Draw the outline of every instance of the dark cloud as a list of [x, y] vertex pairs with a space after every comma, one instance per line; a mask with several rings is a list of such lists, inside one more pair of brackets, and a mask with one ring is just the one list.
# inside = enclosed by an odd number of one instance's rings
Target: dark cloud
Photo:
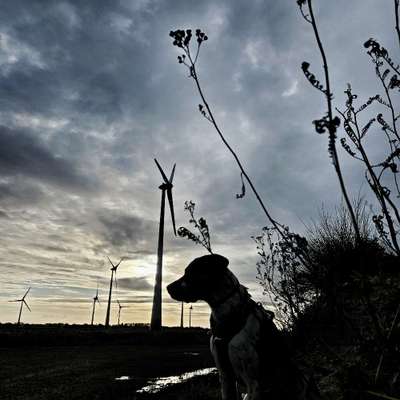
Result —
[[0, 182], [0, 203], [5, 206], [31, 204], [37, 203], [44, 198], [45, 195], [41, 187], [37, 184], [35, 184], [29, 180], [16, 176], [12, 177], [8, 177], [2, 181], [4, 182]]
[[[155, 265], [160, 199], [160, 176], [153, 160], [155, 156], [168, 171], [177, 162], [174, 189], [177, 226], [188, 225], [189, 216], [183, 210], [184, 200], [195, 200], [197, 215], [205, 217], [210, 227], [214, 249], [231, 259], [233, 268], [251, 288], [255, 287], [256, 250], [249, 236], [257, 234], [266, 221], [249, 187], [244, 199], [234, 199], [241, 187], [239, 170], [212, 127], [197, 111], [199, 99], [193, 82], [176, 59], [179, 52], [171, 44], [170, 29], [201, 27], [209, 36], [200, 53], [198, 72], [207, 98], [226, 137], [238, 154], [271, 213], [281, 222], [302, 230], [301, 221], [315, 217], [323, 201], [328, 208], [341, 200], [337, 180], [327, 153], [326, 136], [315, 134], [312, 121], [324, 115], [326, 107], [319, 93], [307, 84], [299, 66], [306, 60], [317, 77], [322, 77], [321, 60], [309, 25], [302, 18], [294, 1], [211, 1], [178, 0], [170, 3], [152, 0], [110, 2], [106, 0], [68, 1], [64, 2], [16, 0], [3, 3], [0, 12], [0, 156], [1, 254], [4, 260], [12, 254], [16, 281], [24, 282], [32, 276], [42, 288], [50, 281], [59, 286], [96, 286], [96, 281], [107, 288], [109, 271], [105, 255], [114, 258], [125, 255], [132, 264]], [[397, 49], [391, 1], [377, 5], [373, 0], [338, 1], [315, 3], [315, 10], [329, 61], [335, 106], [344, 105], [344, 90], [348, 81], [353, 83], [361, 100], [380, 91], [361, 43], [373, 35], [389, 49]], [[169, 212], [167, 208], [165, 243], [166, 258], [173, 271], [182, 271], [189, 260], [203, 252], [201, 247], [172, 236]], [[361, 187], [362, 172], [341, 153], [345, 178], [354, 195]], [[120, 278], [121, 290], [147, 290], [153, 278], [140, 271], [140, 278]], [[378, 135], [372, 136], [369, 143], [377, 162], [382, 161]], [[151, 296], [135, 296], [129, 301], [151, 303]], [[87, 295], [75, 294], [80, 302]]]
[[153, 255], [154, 253], [154, 251], [146, 250], [136, 250], [132, 251], [128, 251], [128, 255], [123, 259], [128, 260], [136, 260], [141, 258], [145, 256]]
[[112, 245], [118, 247], [129, 245], [135, 246], [139, 244], [147, 247], [150, 235], [155, 232], [156, 224], [150, 221], [138, 217], [134, 215], [125, 213], [121, 210], [101, 210], [99, 212], [98, 219], [102, 226], [101, 233], [106, 241]]
[[153, 288], [153, 286], [149, 284], [146, 277], [136, 277], [132, 278], [118, 278], [118, 286], [121, 290], [122, 289], [137, 291], [145, 291], [149, 290]]
[[[75, 165], [60, 157], [52, 153], [41, 140], [23, 131], [16, 131], [0, 125], [0, 175], [6, 177], [21, 176], [21, 175], [67, 189], [84, 190], [93, 189], [94, 185], [89, 178], [79, 172]], [[12, 189], [9, 189], [9, 193], [12, 194]]]
[[[60, 245], [47, 245], [43, 244], [39, 247], [42, 249], [47, 252], [54, 252], [59, 253], [57, 252], [66, 253], [72, 253], [73, 251], [73, 250], [64, 246]], [[65, 272], [66, 270], [68, 272], [72, 270], [65, 269]], [[86, 261], [88, 261], [87, 258]], [[60, 268], [59, 271], [61, 270]]]
[[[122, 302], [125, 303], [134, 303], [132, 304], [139, 303], [137, 304], [144, 303], [152, 303], [153, 299], [153, 296], [135, 296], [135, 298], [133, 299], [126, 299]], [[176, 304], [178, 303], [174, 300], [168, 297], [164, 297], [166, 298], [163, 298], [163, 304]]]
[[0, 211], [0, 218], [8, 219], [9, 217], [7, 213], [5, 211], [1, 210]]

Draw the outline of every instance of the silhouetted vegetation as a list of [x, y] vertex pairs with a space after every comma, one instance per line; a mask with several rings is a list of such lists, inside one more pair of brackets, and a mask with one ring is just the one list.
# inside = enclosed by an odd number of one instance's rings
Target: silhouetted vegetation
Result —
[[[350, 83], [345, 92], [348, 96], [344, 111], [339, 111], [344, 121], [344, 128], [346, 136], [341, 139], [342, 146], [351, 157], [365, 164], [365, 178], [376, 198], [382, 213], [373, 216], [373, 220], [380, 238], [384, 245], [393, 253], [400, 255], [398, 240], [400, 221], [399, 209], [397, 204], [400, 194], [397, 175], [399, 171], [397, 163], [400, 159], [400, 143], [396, 125], [395, 111], [389, 90], [392, 90], [398, 86], [396, 73], [392, 77], [390, 82], [386, 82], [390, 70], [380, 71], [383, 63], [377, 54], [381, 54], [382, 48], [379, 52], [371, 50], [368, 53], [376, 67], [376, 74], [379, 78], [385, 90], [386, 96], [386, 101], [378, 94], [369, 98], [366, 102], [356, 108], [354, 104], [358, 96], [353, 93]], [[384, 160], [372, 161], [370, 157], [365, 143], [367, 134], [377, 121], [384, 133], [383, 137], [389, 152]], [[389, 124], [381, 112], [374, 117], [369, 116], [367, 122], [361, 126], [361, 117], [374, 102], [378, 103], [390, 110], [392, 120]], [[393, 187], [389, 187], [390, 183], [386, 176], [387, 172], [391, 175]], [[371, 42], [377, 45], [375, 41], [370, 40], [364, 45], [369, 48]], [[350, 139], [354, 146], [354, 151], [347, 142], [346, 139]], [[392, 198], [394, 192], [396, 199]]]
[[180, 227], [178, 230], [178, 235], [183, 238], [190, 240], [197, 244], [201, 244], [208, 252], [212, 254], [211, 243], [209, 228], [205, 219], [201, 217], [197, 220], [194, 215], [195, 203], [191, 201], [185, 201], [184, 209], [188, 212], [190, 216], [189, 223], [193, 225], [199, 232], [198, 236], [192, 232], [188, 229], [184, 227]]
[[[336, 108], [343, 120], [343, 128], [346, 135], [339, 140], [343, 148], [352, 158], [363, 163], [365, 167], [365, 178], [377, 200], [381, 213], [373, 216], [373, 220], [380, 238], [386, 248], [399, 256], [400, 252], [398, 241], [400, 222], [399, 203], [400, 193], [397, 175], [400, 158], [400, 138], [397, 126], [400, 110], [396, 110], [394, 97], [398, 94], [400, 87], [400, 66], [392, 60], [387, 49], [380, 44], [377, 40], [370, 38], [363, 44], [375, 68], [375, 73], [381, 84], [384, 94], [374, 94], [356, 107], [356, 100], [358, 96], [354, 94], [350, 83], [345, 91], [347, 98], [345, 107], [342, 111]], [[356, 237], [360, 239], [360, 235], [355, 214], [349, 199], [340, 166], [336, 148], [337, 131], [341, 121], [338, 116], [333, 116], [333, 94], [330, 89], [328, 64], [323, 45], [319, 35], [312, 6], [312, 0], [298, 0], [297, 3], [306, 22], [311, 24], [322, 57], [325, 81], [325, 86], [309, 70], [310, 64], [304, 61], [301, 68], [309, 82], [324, 94], [328, 109], [326, 116], [314, 122], [316, 131], [321, 134], [328, 131], [329, 142], [328, 149], [338, 176], [344, 199], [349, 211]], [[377, 124], [383, 132], [381, 149], [387, 148], [387, 156], [380, 160], [372, 160], [369, 151], [367, 140], [367, 133]], [[396, 31], [397, 35], [399, 31], [399, 2], [394, 0]], [[373, 106], [377, 104], [380, 108], [377, 114]]]
[[[265, 228], [263, 234], [254, 238], [261, 257], [257, 267], [259, 281], [279, 311], [278, 316], [282, 325], [290, 328], [311, 304], [315, 303], [316, 299], [326, 298], [329, 303], [337, 301], [334, 291], [334, 285], [342, 286], [356, 270], [359, 273], [373, 273], [377, 271], [376, 262], [385, 255], [385, 251], [373, 235], [370, 217], [365, 204], [360, 200], [353, 206], [360, 235], [358, 239], [355, 235], [348, 209], [343, 204], [333, 212], [329, 212], [323, 209], [320, 213], [319, 220], [308, 227], [307, 239], [292, 233], [293, 246], [287, 246], [285, 241], [275, 239], [273, 230]], [[293, 250], [300, 246], [303, 252], [307, 254], [308, 258], [306, 263], [300, 262]], [[360, 254], [365, 254], [367, 263], [362, 265], [358, 262]]]
[[322, 60], [324, 73], [324, 85], [309, 70], [310, 65], [307, 61], [302, 63], [302, 69], [305, 76], [312, 86], [322, 92], [326, 100], [327, 108], [326, 115], [317, 120], [313, 121], [317, 133], [322, 134], [328, 131], [328, 152], [330, 157], [339, 181], [341, 191], [346, 204], [348, 208], [351, 219], [357, 240], [360, 239], [359, 229], [357, 223], [356, 217], [350, 201], [344, 181], [336, 147], [337, 131], [340, 124], [340, 119], [333, 115], [333, 107], [332, 103], [333, 97], [330, 86], [330, 79], [327, 59], [324, 48], [322, 44], [312, 6], [312, 0], [296, 0], [299, 6], [303, 17], [307, 23], [311, 24]]
[[[388, 50], [375, 39], [367, 40], [364, 45], [375, 69], [375, 73], [382, 87], [382, 94], [374, 94], [356, 106], [357, 96], [349, 83], [345, 91], [347, 98], [344, 109], [334, 106], [334, 97], [330, 84], [329, 63], [318, 28], [311, 0], [296, 0], [303, 18], [312, 28], [322, 61], [323, 79], [318, 79], [309, 62], [303, 62], [301, 68], [308, 82], [323, 95], [327, 110], [324, 116], [313, 121], [317, 134], [328, 134], [328, 153], [335, 170], [344, 202], [333, 211], [322, 210], [318, 220], [308, 226], [305, 237], [295, 233], [272, 217], [265, 206], [237, 154], [229, 144], [217, 123], [203, 91], [196, 68], [201, 46], [208, 38], [200, 29], [196, 30], [197, 43], [193, 54], [190, 46], [192, 30], [177, 30], [170, 33], [175, 45], [183, 51], [177, 61], [186, 67], [195, 83], [202, 102], [198, 108], [204, 118], [213, 125], [221, 139], [235, 159], [240, 170], [243, 190], [236, 198], [244, 198], [246, 191], [245, 183], [250, 186], [268, 220], [268, 224], [259, 236], [254, 237], [260, 257], [257, 277], [277, 309], [277, 318], [288, 333], [300, 360], [315, 369], [323, 394], [332, 399], [400, 398], [400, 377], [398, 369], [400, 362], [400, 258], [399, 243], [400, 221], [399, 205], [400, 193], [398, 179], [400, 155], [400, 138], [397, 124], [400, 117], [395, 98], [400, 90], [400, 67], [390, 56]], [[352, 203], [339, 159], [340, 148], [365, 167], [364, 177], [375, 198], [379, 212], [369, 209], [362, 199]], [[373, 159], [367, 134], [377, 127], [381, 132], [381, 149], [386, 152], [382, 159]], [[400, 46], [399, 0], [394, 0], [395, 30]], [[185, 234], [189, 238], [200, 244], [200, 236]], [[336, 146], [339, 139], [341, 147]]]
[[[187, 68], [190, 77], [194, 80], [197, 90], [202, 102], [198, 107], [200, 113], [208, 122], [212, 124], [223, 143], [234, 158], [240, 171], [241, 187], [241, 193], [235, 195], [238, 200], [245, 196], [246, 192], [245, 181], [249, 185], [267, 219], [268, 223], [276, 232], [280, 239], [285, 240], [290, 247], [292, 242], [290, 238], [290, 231], [272, 216], [258, 192], [250, 177], [246, 171], [237, 153], [228, 142], [220, 127], [206, 98], [205, 93], [201, 86], [198, 73], [196, 67], [202, 44], [208, 40], [208, 36], [200, 29], [196, 29], [195, 33], [196, 37], [196, 44], [191, 48], [192, 33], [192, 29], [170, 31], [170, 37], [173, 38], [173, 45], [181, 49], [183, 53], [177, 57], [178, 63]], [[304, 255], [298, 254], [301, 259]]]

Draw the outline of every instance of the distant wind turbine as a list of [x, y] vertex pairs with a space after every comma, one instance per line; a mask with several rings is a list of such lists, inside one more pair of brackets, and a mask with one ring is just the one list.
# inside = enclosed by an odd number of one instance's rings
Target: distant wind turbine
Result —
[[97, 289], [95, 297], [93, 297], [93, 307], [92, 312], [91, 325], [93, 325], [94, 321], [95, 311], [96, 303], [97, 301], [100, 305], [100, 302], [98, 296], [98, 286]]
[[106, 315], [105, 326], [108, 327], [110, 323], [111, 300], [112, 294], [113, 278], [114, 278], [116, 286], [117, 286], [117, 282], [116, 275], [117, 269], [123, 260], [123, 258], [122, 257], [118, 263], [119, 264], [114, 265], [110, 259], [111, 258], [107, 257], [112, 267], [111, 268], [111, 277], [110, 282], [109, 295], [107, 309]]
[[25, 305], [31, 313], [31, 310], [26, 301], [25, 300], [25, 299], [31, 288], [30, 286], [27, 291], [26, 291], [24, 295], [21, 299], [10, 301], [8, 302], [19, 302], [21, 303], [19, 311], [18, 319], [17, 324], [20, 324], [22, 312], [23, 305]]
[[122, 308], [127, 308], [127, 306], [122, 306], [119, 301], [120, 300], [117, 300], [118, 306], [119, 307], [118, 314], [118, 325], [120, 325], [120, 321], [121, 311]]
[[161, 202], [160, 220], [159, 227], [158, 247], [157, 260], [157, 268], [155, 280], [153, 303], [151, 321], [151, 330], [157, 330], [161, 329], [162, 323], [162, 298], [161, 294], [162, 282], [162, 266], [163, 252], [164, 230], [165, 200], [166, 194], [168, 199], [171, 215], [174, 233], [176, 236], [175, 218], [174, 213], [172, 191], [173, 186], [172, 184], [174, 176], [176, 164], [173, 167], [170, 178], [168, 179], [157, 160], [155, 158], [154, 160], [161, 174], [164, 181], [158, 188], [162, 191]]

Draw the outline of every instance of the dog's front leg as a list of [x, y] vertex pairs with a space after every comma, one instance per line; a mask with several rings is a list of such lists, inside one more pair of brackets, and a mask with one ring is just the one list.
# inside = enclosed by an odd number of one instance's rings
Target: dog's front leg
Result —
[[210, 348], [219, 373], [221, 388], [222, 400], [237, 400], [239, 399], [237, 390], [236, 385], [236, 381], [234, 373], [229, 359], [227, 345], [224, 341], [217, 337], [212, 336], [210, 340]]
[[219, 373], [221, 388], [221, 390], [222, 400], [239, 400], [238, 393], [237, 393], [235, 380], [233, 375], [220, 370]]
[[270, 398], [261, 391], [260, 382], [260, 370], [259, 357], [257, 353], [257, 350], [251, 342], [250, 338], [242, 333], [234, 337], [229, 344], [228, 351], [229, 358], [234, 369], [235, 376], [240, 380], [245, 387], [246, 395], [243, 400], [265, 400]]

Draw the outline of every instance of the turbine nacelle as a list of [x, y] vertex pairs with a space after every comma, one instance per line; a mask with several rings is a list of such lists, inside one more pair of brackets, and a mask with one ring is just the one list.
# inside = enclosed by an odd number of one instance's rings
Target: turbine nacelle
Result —
[[121, 311], [122, 308], [126, 308], [129, 306], [124, 306], [120, 304], [119, 300], [117, 300], [118, 306]]
[[167, 190], [172, 190], [173, 186], [173, 185], [168, 183], [164, 183], [160, 185], [159, 188], [160, 190], [164, 190], [169, 191]]
[[109, 269], [112, 271], [116, 271], [119, 266], [121, 263], [125, 258], [123, 256], [117, 264], [113, 264], [113, 263], [107, 255], [107, 257], [112, 267]]
[[95, 297], [93, 297], [94, 302], [98, 302], [100, 304], [99, 298], [98, 295], [98, 289], [97, 289]]
[[19, 299], [11, 301], [9, 302], [21, 302], [27, 307], [30, 312], [31, 310], [26, 301], [25, 300], [25, 299], [31, 288], [30, 286], [27, 291], [25, 293], [21, 299]]

